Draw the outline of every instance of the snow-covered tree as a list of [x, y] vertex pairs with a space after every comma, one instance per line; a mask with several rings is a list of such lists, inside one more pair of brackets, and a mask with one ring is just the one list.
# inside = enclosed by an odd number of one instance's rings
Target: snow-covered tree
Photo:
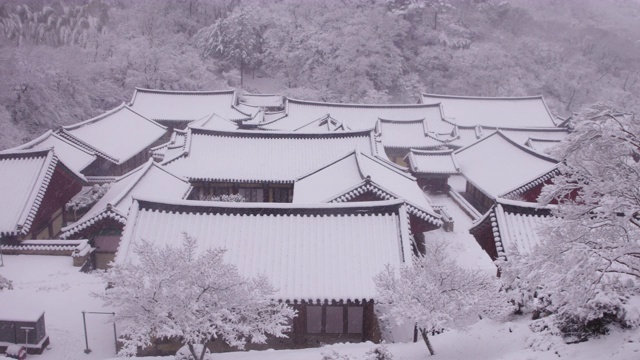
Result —
[[220, 19], [213, 24], [200, 30], [195, 36], [198, 47], [202, 49], [202, 53], [204, 57], [215, 56], [219, 56], [228, 61], [237, 64], [240, 72], [241, 80], [240, 85], [243, 86], [243, 76], [245, 67], [248, 66], [254, 68], [259, 64], [262, 53], [262, 35], [263, 29], [260, 28], [260, 23], [257, 9], [253, 7], [245, 8], [238, 7], [226, 18]]
[[89, 189], [80, 193], [70, 200], [65, 206], [67, 210], [74, 211], [74, 213], [80, 210], [86, 210], [96, 203], [101, 198], [106, 194], [110, 187], [109, 183], [101, 184], [95, 184]]
[[199, 197], [200, 200], [207, 201], [233, 202], [246, 202], [246, 200], [241, 194], [217, 195], [207, 195], [201, 194]]
[[[221, 249], [208, 250], [201, 254], [196, 253], [197, 240], [185, 234], [181, 247], [157, 247], [145, 240], [135, 247], [135, 258], [123, 263], [117, 263], [102, 276], [111, 286], [100, 296], [107, 306], [113, 307], [116, 312], [115, 320], [120, 330], [120, 338], [123, 343], [120, 355], [134, 355], [138, 349], [151, 345], [154, 339], [179, 339], [189, 347], [194, 359], [202, 360], [205, 354], [206, 344], [211, 341], [220, 340], [233, 347], [242, 349], [248, 341], [254, 343], [264, 343], [269, 335], [285, 338], [289, 320], [295, 315], [295, 311], [286, 304], [273, 300], [275, 291], [266, 277], [246, 278], [240, 275], [236, 267], [223, 261], [225, 250]], [[195, 351], [196, 347], [201, 349], [198, 355]]]
[[565, 160], [560, 168], [561, 174], [554, 179], [552, 184], [544, 188], [539, 201], [544, 204], [558, 202], [554, 214], [557, 218], [547, 227], [540, 229], [541, 244], [530, 254], [512, 256], [500, 265], [506, 282], [523, 293], [531, 294], [533, 310], [543, 314], [553, 314], [561, 330], [583, 338], [591, 334], [606, 332], [606, 325], [612, 321], [627, 326], [640, 326], [640, 314], [630, 306], [630, 299], [637, 294], [640, 271], [640, 126], [632, 114], [621, 113], [604, 104], [595, 104], [575, 118], [575, 130], [555, 151], [555, 155]]
[[460, 267], [450, 256], [445, 242], [427, 242], [425, 254], [414, 258], [413, 263], [396, 269], [389, 266], [374, 278], [379, 296], [379, 303], [385, 307], [387, 312], [384, 316], [399, 324], [410, 320], [416, 324], [431, 354], [435, 354], [427, 335], [448, 328], [458, 328], [468, 325], [483, 315], [491, 316], [500, 314], [508, 308], [500, 289], [500, 282], [493, 276], [474, 270]]

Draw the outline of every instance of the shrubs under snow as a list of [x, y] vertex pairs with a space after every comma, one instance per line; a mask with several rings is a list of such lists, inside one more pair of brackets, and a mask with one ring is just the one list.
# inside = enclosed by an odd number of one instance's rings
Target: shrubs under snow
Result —
[[393, 360], [394, 358], [392, 354], [388, 348], [385, 344], [380, 344], [366, 352], [362, 357], [357, 357], [344, 354], [341, 354], [334, 350], [326, 353], [322, 353], [322, 360]]

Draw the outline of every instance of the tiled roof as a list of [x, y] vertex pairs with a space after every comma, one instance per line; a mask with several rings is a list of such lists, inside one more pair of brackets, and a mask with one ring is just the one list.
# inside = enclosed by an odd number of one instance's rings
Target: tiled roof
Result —
[[[528, 128], [499, 128], [501, 132], [515, 142], [521, 145], [525, 145], [530, 138], [552, 141], [560, 141], [566, 137], [569, 133], [569, 129], [552, 127], [542, 128]], [[467, 127], [457, 126], [457, 132], [459, 137], [449, 143], [453, 147], [462, 147], [467, 146], [486, 136], [490, 135], [495, 132], [498, 128], [482, 126]]]
[[168, 91], [136, 88], [133, 96], [130, 105], [134, 110], [147, 117], [154, 120], [166, 122], [172, 121], [181, 122], [193, 121], [201, 119], [214, 113], [223, 118], [229, 120], [238, 120], [250, 118], [250, 114], [245, 113], [240, 111], [234, 107], [236, 99], [234, 90], [218, 91]]
[[511, 210], [507, 211], [502, 205], [498, 203], [490, 214], [496, 247], [499, 256], [506, 257], [517, 253], [525, 255], [531, 252], [535, 247], [541, 243], [538, 231], [553, 218], [550, 216], [546, 216], [523, 213]]
[[536, 138], [529, 138], [524, 144], [537, 151], [545, 153], [549, 150], [558, 145], [561, 141], [561, 140], [540, 139]]
[[376, 130], [380, 133], [381, 139], [384, 146], [390, 148], [401, 148], [405, 149], [414, 148], [431, 148], [443, 146], [449, 141], [454, 139], [453, 134], [454, 126], [443, 121], [440, 117], [440, 113], [438, 108], [432, 108], [430, 111], [433, 116], [423, 119], [404, 121], [379, 119], [376, 126]]
[[534, 139], [542, 141], [553, 141], [558, 142], [563, 140], [569, 134], [569, 130], [565, 128], [545, 128], [541, 129], [501, 129], [504, 135], [521, 145], [525, 145], [529, 139]]
[[0, 174], [2, 174], [2, 185], [0, 189], [0, 235], [25, 235], [29, 233], [34, 218], [40, 206], [58, 161], [53, 150], [18, 150], [10, 152], [3, 152], [0, 156]]
[[349, 194], [353, 193], [353, 197], [368, 190], [380, 194], [383, 198], [404, 200], [429, 216], [433, 223], [439, 223], [439, 216], [435, 214], [425, 194], [418, 186], [415, 178], [406, 172], [398, 169], [396, 165], [381, 159], [363, 154], [357, 151], [353, 151], [341, 158], [296, 180], [294, 187], [293, 203], [341, 202], [350, 200]]
[[441, 104], [445, 119], [457, 125], [466, 126], [472, 126], [479, 125], [502, 128], [517, 127], [556, 127], [553, 118], [542, 96], [522, 97], [472, 97], [426, 94], [422, 94], [422, 104]]
[[317, 134], [249, 131], [218, 131], [190, 128], [184, 153], [174, 158], [165, 158], [164, 165], [175, 173], [193, 180], [248, 182], [292, 182], [300, 176], [320, 167], [352, 150], [358, 148], [365, 154], [374, 154], [375, 140], [372, 131], [348, 132]]
[[251, 94], [245, 93], [240, 96], [239, 102], [250, 106], [265, 107], [284, 107], [284, 97], [280, 95], [266, 94]]
[[172, 174], [157, 164], [150, 158], [146, 163], [117, 179], [101, 199], [83, 216], [76, 222], [62, 229], [62, 237], [67, 237], [84, 229], [107, 217], [112, 218], [124, 224], [126, 220], [128, 211], [132, 201], [132, 197], [136, 196], [162, 198], [173, 200], [184, 199], [191, 187], [188, 181]]
[[41, 136], [27, 143], [9, 150], [3, 152], [9, 152], [17, 150], [46, 150], [53, 148], [56, 155], [65, 165], [79, 177], [83, 178], [80, 172], [96, 159], [96, 155], [91, 151], [73, 143], [50, 130]]
[[328, 114], [322, 117], [293, 130], [299, 132], [323, 132], [344, 131], [352, 130], [341, 121], [333, 118]]
[[199, 120], [189, 123], [188, 127], [194, 127], [206, 129], [217, 130], [237, 130], [238, 128], [237, 124], [234, 122], [223, 118], [214, 113]]
[[462, 174], [469, 181], [490, 197], [495, 198], [524, 185], [556, 169], [557, 161], [514, 142], [499, 131], [485, 137], [473, 144], [458, 150], [454, 151], [453, 155]]
[[99, 155], [116, 164], [122, 164], [142, 151], [164, 135], [167, 129], [163, 126], [138, 114], [124, 104], [108, 112], [95, 118], [76, 124], [63, 127], [60, 134], [67, 139], [81, 146], [94, 151]]
[[179, 155], [183, 153], [185, 149], [187, 136], [187, 131], [174, 129], [168, 142], [155, 147], [150, 150], [151, 154], [154, 159], [161, 161], [165, 159], [174, 158]]
[[386, 105], [358, 104], [347, 104], [316, 102], [287, 99], [285, 105], [285, 116], [271, 122], [266, 122], [259, 127], [266, 130], [279, 130], [292, 131], [328, 115], [353, 130], [372, 129], [379, 118], [394, 120], [413, 120], [427, 117], [429, 112], [438, 107], [433, 105], [413, 104], [390, 104]]
[[306, 205], [277, 204], [233, 203], [190, 201], [163, 203], [155, 201], [139, 200], [133, 205], [115, 261], [135, 261], [132, 244], [143, 238], [156, 246], [173, 245], [180, 242], [184, 232], [197, 239], [197, 253], [214, 248], [226, 248], [225, 261], [235, 265], [243, 276], [266, 275], [278, 291], [275, 298], [286, 300], [341, 300], [372, 299], [377, 297], [373, 277], [384, 269], [386, 264], [396, 267], [411, 260], [411, 249], [406, 210], [401, 201], [386, 201], [362, 203]]
[[406, 160], [412, 172], [418, 174], [459, 174], [460, 172], [455, 159], [452, 154], [453, 150], [430, 150], [432, 151], [411, 149], [406, 158]]

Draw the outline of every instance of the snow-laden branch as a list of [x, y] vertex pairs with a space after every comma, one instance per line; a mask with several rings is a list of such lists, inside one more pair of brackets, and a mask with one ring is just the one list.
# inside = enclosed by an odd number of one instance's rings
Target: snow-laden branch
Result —
[[123, 343], [122, 355], [134, 355], [138, 349], [147, 347], [156, 339], [179, 339], [187, 345], [195, 359], [202, 359], [204, 355], [203, 347], [210, 341], [219, 339], [234, 347], [243, 348], [247, 342], [264, 343], [268, 336], [283, 337], [291, 318], [295, 315], [295, 311], [286, 304], [273, 300], [275, 290], [266, 277], [246, 278], [239, 275], [235, 266], [223, 262], [225, 249], [212, 249], [197, 254], [198, 242], [186, 234], [181, 246], [156, 248], [152, 243], [142, 240], [135, 248], [136, 257], [125, 263], [117, 263], [108, 271], [103, 274], [104, 279], [113, 286], [100, 295], [107, 305], [116, 309], [115, 319], [120, 330], [120, 339]]

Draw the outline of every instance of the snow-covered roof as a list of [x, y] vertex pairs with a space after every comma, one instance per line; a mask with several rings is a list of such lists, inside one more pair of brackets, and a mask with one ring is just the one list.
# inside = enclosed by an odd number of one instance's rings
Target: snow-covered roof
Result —
[[355, 150], [339, 159], [296, 180], [294, 186], [293, 203], [307, 204], [325, 202], [342, 202], [353, 193], [353, 197], [370, 190], [380, 194], [382, 198], [391, 199], [402, 199], [420, 210], [434, 223], [439, 223], [439, 216], [433, 210], [429, 201], [424, 193], [418, 186], [414, 177], [400, 169], [396, 165], [377, 157], [363, 154]]
[[0, 235], [7, 236], [28, 234], [35, 216], [40, 206], [58, 161], [53, 150], [17, 150], [10, 152], [4, 152], [0, 154], [0, 174], [2, 174], [2, 186], [0, 186]]
[[[544, 128], [498, 128], [501, 132], [515, 142], [521, 145], [525, 145], [530, 138], [551, 141], [560, 141], [566, 137], [569, 133], [569, 129], [563, 128], [548, 127]], [[459, 126], [455, 129], [459, 137], [448, 144], [455, 147], [462, 147], [467, 146], [486, 136], [490, 135], [498, 129], [494, 127], [481, 126], [465, 127]]]
[[360, 203], [307, 205], [254, 203], [234, 203], [183, 201], [167, 203], [142, 199], [134, 202], [116, 257], [116, 262], [136, 261], [132, 245], [142, 239], [152, 242], [155, 246], [174, 245], [180, 242], [185, 232], [197, 240], [197, 251], [201, 252], [214, 248], [226, 248], [225, 261], [235, 265], [243, 276], [266, 275], [278, 291], [275, 297], [286, 300], [341, 300], [372, 299], [377, 297], [373, 277], [383, 270], [386, 264], [396, 267], [411, 260], [411, 243], [405, 206], [402, 201], [385, 201]]
[[100, 200], [84, 215], [76, 222], [62, 229], [62, 237], [65, 238], [86, 228], [105, 218], [111, 218], [124, 224], [126, 220], [128, 211], [134, 196], [162, 198], [170, 200], [183, 199], [192, 188], [188, 181], [169, 172], [163, 167], [154, 162], [153, 159], [149, 159], [145, 164], [118, 178]]
[[108, 160], [117, 164], [121, 164], [133, 157], [162, 137], [167, 132], [167, 128], [137, 113], [127, 106], [123, 104], [118, 107], [99, 116], [73, 125], [65, 126], [61, 129], [60, 134], [69, 140], [94, 152]]
[[221, 117], [231, 121], [235, 120], [248, 119], [252, 115], [240, 111], [234, 107], [236, 100], [235, 90], [213, 91], [170, 91], [136, 88], [130, 103], [132, 109], [149, 118], [157, 121], [168, 122], [188, 122], [198, 120], [215, 113]]
[[323, 132], [344, 131], [352, 130], [341, 121], [335, 119], [328, 114], [327, 115], [306, 124], [298, 128], [294, 129], [294, 131], [299, 132]]
[[250, 131], [224, 131], [189, 128], [184, 152], [179, 156], [172, 158], [165, 157], [164, 165], [170, 170], [191, 180], [246, 182], [286, 182], [291, 183], [297, 178], [357, 148], [364, 153], [370, 155], [375, 153], [376, 142], [372, 131], [349, 132], [314, 134]]
[[168, 142], [157, 146], [152, 148], [150, 152], [153, 158], [161, 161], [165, 159], [174, 158], [179, 155], [183, 153], [185, 149], [187, 136], [187, 130], [182, 130], [174, 129]]
[[491, 198], [496, 198], [508, 192], [526, 185], [530, 182], [556, 170], [557, 161], [542, 154], [538, 153], [527, 147], [518, 144], [504, 135], [500, 130], [464, 148], [454, 151], [453, 155], [462, 174], [469, 181]]
[[538, 215], [514, 211], [514, 207], [505, 208], [502, 204], [498, 203], [490, 214], [492, 225], [492, 229], [494, 233], [494, 238], [496, 242], [496, 247], [499, 256], [508, 256], [518, 253], [524, 255], [529, 254], [535, 247], [541, 243], [538, 231], [542, 227], [552, 219], [552, 216]]
[[457, 125], [466, 126], [472, 126], [479, 125], [502, 128], [517, 127], [555, 127], [556, 125], [550, 112], [542, 96], [520, 97], [474, 97], [428, 94], [421, 94], [422, 104], [441, 104], [445, 119]]
[[[28, 323], [36, 322], [44, 315], [44, 311], [40, 310], [36, 310], [28, 308], [23, 307], [18, 304], [8, 304], [4, 303], [0, 308], [0, 318], [4, 321], [8, 321]], [[13, 343], [8, 343], [2, 342], [3, 346], [11, 346]]]
[[284, 106], [284, 97], [280, 95], [268, 94], [251, 94], [245, 93], [240, 96], [239, 101], [241, 103], [243, 103], [249, 106], [264, 107], [272, 107], [270, 108], [280, 107], [280, 108]]
[[453, 139], [453, 135], [454, 126], [443, 121], [440, 116], [439, 108], [431, 108], [429, 112], [430, 116], [424, 119], [410, 120], [395, 120], [379, 119], [376, 125], [376, 129], [380, 134], [383, 145], [388, 148], [400, 148], [404, 149], [415, 148], [431, 148], [443, 146], [448, 141]]
[[539, 152], [546, 153], [551, 149], [559, 144], [562, 140], [537, 139], [539, 138], [529, 138], [524, 144]]
[[423, 150], [411, 149], [405, 159], [413, 173], [418, 174], [459, 174], [460, 172], [456, 161], [452, 154], [454, 150]]
[[379, 118], [394, 120], [411, 120], [425, 118], [433, 108], [439, 109], [438, 106], [419, 104], [347, 104], [316, 102], [290, 99], [286, 99], [285, 106], [285, 115], [279, 119], [264, 123], [259, 127], [266, 130], [279, 130], [292, 131], [328, 115], [353, 130], [361, 130], [373, 128]]
[[566, 138], [569, 133], [569, 130], [565, 128], [540, 128], [536, 129], [501, 129], [504, 135], [521, 145], [527, 145], [527, 143], [531, 138], [541, 142], [559, 142]]
[[214, 113], [199, 120], [189, 123], [188, 127], [194, 127], [206, 129], [217, 130], [236, 130], [239, 128], [235, 122], [225, 119]]
[[53, 148], [56, 155], [65, 165], [82, 179], [81, 171], [95, 160], [96, 156], [93, 152], [74, 143], [49, 130], [44, 134], [37, 138], [29, 142], [9, 150], [2, 151], [5, 152], [11, 152], [17, 150], [47, 150]]

